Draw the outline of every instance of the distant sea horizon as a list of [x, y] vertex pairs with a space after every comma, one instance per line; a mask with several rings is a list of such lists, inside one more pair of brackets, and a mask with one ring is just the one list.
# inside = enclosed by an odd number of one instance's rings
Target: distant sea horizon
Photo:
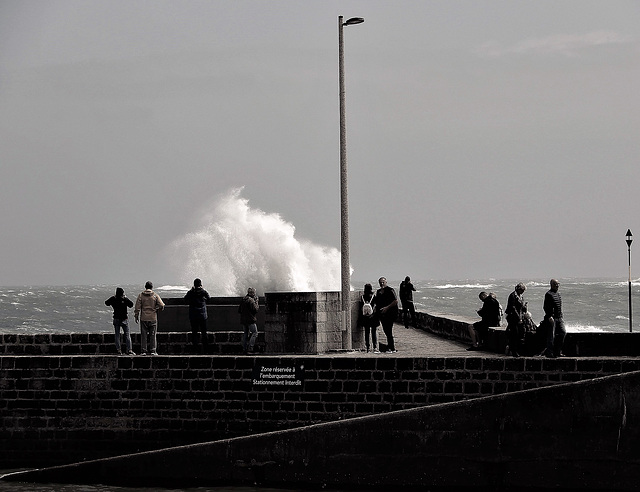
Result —
[[[104, 301], [114, 293], [116, 285], [63, 285], [59, 286], [0, 286], [0, 333], [12, 333], [33, 334], [42, 333], [111, 332], [112, 310], [104, 305]], [[569, 332], [590, 331], [629, 332], [628, 281], [614, 278], [559, 278], [565, 323]], [[518, 280], [504, 279], [412, 280], [415, 287], [414, 302], [417, 310], [445, 317], [449, 316], [473, 321], [477, 318], [476, 311], [481, 305], [477, 295], [482, 291], [494, 292], [503, 307]], [[543, 315], [542, 306], [544, 295], [549, 288], [548, 279], [525, 282], [528, 287], [524, 295], [534, 320], [539, 323]], [[189, 287], [180, 285], [161, 285], [154, 289], [164, 298], [183, 297]], [[140, 285], [120, 285], [133, 302], [142, 289]], [[640, 289], [640, 278], [632, 281], [632, 307]], [[355, 290], [361, 290], [365, 282], [353, 280], [352, 285]], [[389, 284], [397, 291], [401, 280], [390, 280]]]

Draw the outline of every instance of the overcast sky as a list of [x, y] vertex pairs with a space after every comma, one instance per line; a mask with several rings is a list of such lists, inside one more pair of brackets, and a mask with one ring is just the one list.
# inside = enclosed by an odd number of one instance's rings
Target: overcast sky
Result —
[[[340, 246], [338, 63], [338, 15], [364, 17], [366, 23], [345, 28], [345, 50], [351, 258], [355, 281], [375, 281], [378, 277], [426, 279], [594, 277], [627, 277], [626, 229], [637, 230], [640, 248], [640, 2], [634, 0], [438, 1], [322, 1], [0, 0], [0, 283], [4, 285], [141, 283], [150, 278], [161, 284], [179, 283], [193, 274], [193, 260], [170, 251], [217, 220], [210, 215], [226, 197], [263, 218], [279, 217], [299, 241], [325, 248], [331, 260]], [[192, 264], [185, 277], [181, 262]], [[206, 285], [226, 280], [207, 278]]]

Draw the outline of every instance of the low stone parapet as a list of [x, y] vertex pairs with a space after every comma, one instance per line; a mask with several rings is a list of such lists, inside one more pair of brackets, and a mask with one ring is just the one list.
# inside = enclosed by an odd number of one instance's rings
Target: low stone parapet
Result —
[[[115, 333], [75, 333], [73, 334], [39, 334], [35, 335], [9, 334], [0, 335], [0, 355], [116, 355], [115, 340]], [[198, 354], [202, 352], [200, 348], [195, 348], [191, 341], [192, 337], [191, 333], [181, 332], [177, 333], [159, 332], [157, 336], [157, 350], [159, 354], [172, 355], [181, 355]], [[242, 344], [243, 332], [237, 331], [217, 332], [208, 333], [209, 346], [208, 355], [231, 355], [243, 353]], [[131, 333], [133, 351], [140, 354], [140, 343], [141, 333]], [[259, 333], [255, 347], [256, 352], [261, 353], [265, 351], [265, 344], [264, 333]], [[124, 337], [122, 337], [122, 347], [124, 348]]]

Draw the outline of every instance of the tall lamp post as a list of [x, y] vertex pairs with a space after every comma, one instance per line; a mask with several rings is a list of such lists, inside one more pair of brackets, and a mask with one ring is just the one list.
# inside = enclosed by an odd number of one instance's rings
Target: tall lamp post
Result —
[[353, 17], [343, 23], [343, 16], [338, 16], [339, 44], [339, 90], [340, 112], [340, 170], [341, 192], [341, 286], [343, 338], [343, 349], [352, 349], [350, 298], [350, 271], [349, 248], [348, 207], [347, 169], [346, 146], [346, 122], [344, 68], [344, 55], [343, 26], [359, 24], [365, 22], [363, 18]]
[[628, 278], [629, 312], [629, 331], [632, 332], [632, 295], [631, 272], [631, 255], [630, 251], [631, 245], [633, 240], [631, 232], [629, 228], [626, 234], [626, 242], [628, 246], [628, 256], [629, 274]]

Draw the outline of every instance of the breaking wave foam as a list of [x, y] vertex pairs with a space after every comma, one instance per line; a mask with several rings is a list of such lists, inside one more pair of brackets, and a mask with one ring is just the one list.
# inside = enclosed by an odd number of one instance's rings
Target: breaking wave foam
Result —
[[195, 277], [201, 278], [211, 295], [235, 296], [244, 294], [248, 286], [255, 287], [261, 296], [264, 292], [287, 291], [295, 292], [340, 290], [340, 252], [335, 248], [320, 246], [296, 237], [294, 224], [284, 221], [278, 213], [268, 213], [249, 207], [249, 201], [240, 196], [243, 188], [236, 188], [217, 198], [210, 209], [205, 212], [197, 229], [176, 240], [169, 246], [167, 254], [179, 280], [189, 286]]

